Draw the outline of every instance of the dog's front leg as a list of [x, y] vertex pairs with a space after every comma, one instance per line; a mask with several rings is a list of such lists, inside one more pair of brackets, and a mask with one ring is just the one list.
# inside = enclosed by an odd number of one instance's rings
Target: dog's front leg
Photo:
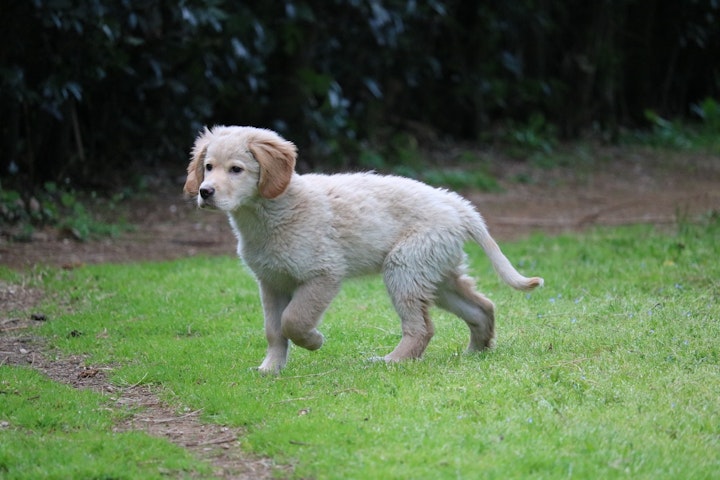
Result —
[[261, 282], [260, 286], [264, 315], [264, 325], [266, 337], [268, 344], [267, 353], [265, 358], [258, 369], [262, 373], [278, 373], [285, 365], [287, 361], [289, 344], [288, 338], [282, 334], [281, 322], [282, 314], [290, 301], [291, 295], [284, 293], [280, 293], [270, 288], [265, 284]]
[[340, 289], [341, 280], [327, 276], [320, 276], [306, 281], [297, 287], [293, 294], [290, 302], [282, 315], [281, 324], [283, 336], [290, 339], [298, 346], [311, 350], [318, 350], [324, 342], [324, 337], [317, 329], [324, 312]]

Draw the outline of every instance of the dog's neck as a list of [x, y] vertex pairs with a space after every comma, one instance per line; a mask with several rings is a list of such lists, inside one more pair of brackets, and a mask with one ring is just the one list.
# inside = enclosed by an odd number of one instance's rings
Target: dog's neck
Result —
[[302, 194], [302, 188], [298, 188], [298, 183], [302, 181], [296, 173], [285, 192], [273, 199], [269, 199], [258, 196], [248, 203], [228, 213], [229, 220], [236, 233], [245, 242], [264, 244], [273, 236], [275, 232], [280, 231], [294, 218], [295, 212], [298, 208], [304, 208], [303, 205], [307, 203]]

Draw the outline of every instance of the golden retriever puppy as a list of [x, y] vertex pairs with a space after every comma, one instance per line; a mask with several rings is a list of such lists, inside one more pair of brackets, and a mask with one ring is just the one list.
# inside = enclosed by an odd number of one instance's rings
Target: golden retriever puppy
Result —
[[313, 351], [322, 347], [324, 338], [317, 328], [324, 312], [339, 290], [344, 278], [381, 272], [393, 304], [401, 320], [402, 337], [396, 348], [383, 359], [389, 362], [421, 357], [435, 331], [428, 311], [433, 303], [465, 320], [470, 332], [469, 351], [489, 348], [494, 337], [494, 304], [475, 290], [474, 281], [466, 274], [464, 244], [468, 239], [477, 242], [484, 250], [501, 279], [516, 289], [529, 290], [544, 284], [541, 277], [526, 278], [517, 272], [488, 233], [483, 219], [470, 203], [457, 194], [406, 178], [368, 173], [327, 175], [295, 173], [296, 146], [273, 131], [250, 127], [218, 126], [200, 133], [194, 145], [184, 188], [186, 194], [197, 198], [197, 206], [226, 212], [238, 242], [238, 253], [254, 274], [260, 287], [268, 349], [259, 371], [278, 373], [287, 363], [289, 342]]

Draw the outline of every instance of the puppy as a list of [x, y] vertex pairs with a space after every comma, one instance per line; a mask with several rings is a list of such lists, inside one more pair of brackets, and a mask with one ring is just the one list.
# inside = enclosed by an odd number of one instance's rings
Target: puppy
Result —
[[469, 351], [489, 348], [494, 337], [494, 304], [475, 290], [474, 280], [466, 274], [464, 244], [468, 239], [477, 242], [484, 250], [501, 279], [515, 289], [530, 290], [543, 284], [543, 278], [526, 278], [517, 272], [488, 233], [483, 218], [468, 202], [457, 194], [405, 178], [367, 173], [327, 175], [295, 173], [296, 146], [273, 131], [250, 127], [218, 126], [203, 131], [194, 142], [184, 190], [187, 196], [196, 197], [198, 207], [225, 211], [238, 241], [237, 252], [254, 274], [260, 287], [268, 349], [259, 371], [276, 374], [287, 364], [289, 341], [313, 351], [322, 347], [324, 338], [317, 328], [324, 312], [339, 290], [344, 278], [381, 272], [393, 304], [401, 320], [402, 337], [396, 348], [383, 359], [390, 362], [421, 357], [435, 331], [428, 310], [434, 304], [465, 320], [470, 332]]

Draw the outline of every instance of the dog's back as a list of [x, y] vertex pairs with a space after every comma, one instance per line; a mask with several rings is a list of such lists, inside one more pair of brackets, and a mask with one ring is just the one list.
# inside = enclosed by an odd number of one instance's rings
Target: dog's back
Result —
[[[392, 231], [414, 229], [463, 228], [466, 222], [483, 221], [470, 203], [455, 193], [443, 189], [435, 188], [420, 182], [404, 177], [378, 175], [369, 173], [327, 175], [311, 174], [301, 176], [303, 181], [325, 197], [342, 226], [343, 219], [351, 219], [354, 228], [364, 234], [372, 227], [380, 227], [392, 230], [384, 232], [386, 236], [392, 237]], [[357, 222], [368, 223], [367, 228], [357, 229]]]
[[[420, 182], [406, 178], [365, 173], [328, 175], [310, 174], [296, 178], [303, 192], [312, 192], [313, 198], [307, 200], [323, 204], [327, 211], [316, 214], [321, 218], [327, 214], [336, 240], [343, 250], [349, 268], [348, 275], [372, 273], [380, 270], [387, 255], [401, 240], [413, 235], [426, 234], [460, 252], [463, 242], [471, 238], [472, 224], [484, 222], [481, 217], [468, 202], [458, 195], [448, 191], [431, 187]], [[319, 230], [324, 230], [326, 226], [318, 225]]]

